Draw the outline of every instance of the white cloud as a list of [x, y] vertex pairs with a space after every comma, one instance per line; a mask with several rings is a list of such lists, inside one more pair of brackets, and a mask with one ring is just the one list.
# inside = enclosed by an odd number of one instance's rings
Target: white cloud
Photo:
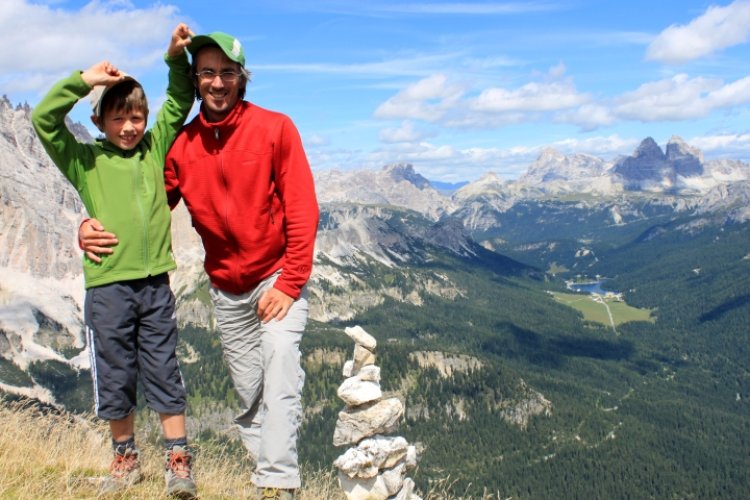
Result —
[[570, 123], [579, 126], [582, 130], [587, 131], [594, 130], [600, 127], [610, 125], [615, 122], [616, 118], [608, 107], [601, 104], [592, 103], [590, 104], [584, 104], [576, 108], [559, 112], [554, 117], [555, 121], [561, 123]]
[[553, 111], [577, 106], [589, 101], [588, 97], [577, 92], [571, 82], [567, 81], [544, 83], [530, 82], [517, 89], [492, 88], [482, 91], [478, 97], [470, 103], [471, 108], [477, 111], [493, 113]]
[[[450, 128], [465, 128], [488, 129], [499, 128], [515, 123], [542, 121], [548, 118], [557, 122], [575, 123], [587, 130], [612, 123], [613, 119], [605, 107], [591, 103], [592, 99], [588, 94], [578, 92], [571, 78], [564, 78], [565, 64], [559, 63], [543, 74], [533, 74], [539, 81], [532, 81], [515, 88], [493, 87], [475, 90], [473, 97], [468, 95], [469, 89], [454, 83], [444, 74], [436, 74], [408, 86], [380, 105], [373, 114], [377, 118], [390, 118], [426, 121]], [[394, 141], [394, 131], [388, 130], [381, 138], [386, 141]]]
[[624, 154], [630, 154], [638, 145], [642, 139], [623, 139], [617, 134], [613, 134], [608, 136], [603, 136], [589, 137], [581, 139], [575, 138], [569, 138], [553, 142], [550, 146], [563, 153], [570, 154], [583, 153], [604, 158]]
[[438, 120], [459, 101], [463, 94], [463, 90], [459, 86], [450, 84], [445, 75], [439, 74], [423, 79], [414, 84], [410, 85], [382, 104], [375, 111], [375, 117], [380, 118], [415, 119], [433, 122]]
[[613, 113], [622, 119], [637, 120], [648, 122], [655, 121], [682, 120], [705, 117], [715, 110], [750, 103], [750, 76], [725, 85], [721, 80], [699, 77], [691, 78], [685, 74], [679, 74], [670, 78], [641, 85], [637, 90], [623, 94], [615, 100]]
[[328, 146], [329, 142], [328, 138], [320, 134], [316, 133], [312, 133], [304, 138], [304, 145], [307, 147], [313, 147]]
[[389, 143], [412, 142], [417, 142], [426, 137], [426, 133], [422, 131], [415, 129], [414, 123], [410, 121], [404, 121], [399, 128], [385, 128], [380, 131], [379, 138], [382, 142]]
[[737, 155], [741, 154], [747, 156], [750, 152], [750, 133], [743, 133], [741, 134], [725, 134], [701, 136], [691, 138], [688, 142], [692, 145], [697, 147], [705, 153], [716, 153], [724, 155], [728, 154], [733, 155]]
[[46, 87], [63, 74], [76, 69], [84, 69], [106, 58], [124, 70], [132, 73], [160, 62], [168, 44], [171, 31], [178, 22], [177, 7], [159, 4], [146, 8], [135, 8], [128, 2], [91, 1], [79, 10], [66, 10], [23, 0], [3, 0], [3, 6], [0, 12], [0, 31], [3, 35], [3, 48], [0, 52], [0, 87], [5, 91], [13, 81], [23, 80], [29, 90], [27, 77], [32, 77], [31, 84]]
[[395, 2], [391, 4], [383, 5], [372, 4], [369, 8], [375, 11], [394, 13], [419, 14], [477, 15], [502, 15], [555, 10], [560, 9], [558, 4], [550, 2], [525, 2], [449, 2], [445, 3], [429, 2], [415, 3]]
[[684, 26], [672, 25], [659, 34], [657, 38], [649, 45], [646, 55], [647, 59], [673, 64], [677, 64], [687, 62], [735, 45], [747, 42], [750, 37], [750, 2], [746, 0], [737, 0], [725, 7], [712, 6], [707, 9], [705, 13]]

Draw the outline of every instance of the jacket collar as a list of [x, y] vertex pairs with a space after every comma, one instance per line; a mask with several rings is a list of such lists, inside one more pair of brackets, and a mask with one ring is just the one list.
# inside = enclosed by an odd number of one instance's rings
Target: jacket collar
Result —
[[95, 139], [95, 143], [104, 150], [112, 152], [124, 158], [129, 158], [138, 154], [142, 154], [143, 150], [146, 145], [144, 141], [149, 139], [149, 132], [148, 130], [136, 147], [130, 150], [123, 150], [109, 141], [104, 136]]
[[201, 105], [201, 109], [199, 115], [200, 124], [205, 129], [232, 129], [236, 127], [244, 110], [244, 109], [250, 104], [243, 100], [239, 100], [230, 112], [223, 120], [216, 122], [209, 122], [206, 118], [204, 112], [203, 104]]

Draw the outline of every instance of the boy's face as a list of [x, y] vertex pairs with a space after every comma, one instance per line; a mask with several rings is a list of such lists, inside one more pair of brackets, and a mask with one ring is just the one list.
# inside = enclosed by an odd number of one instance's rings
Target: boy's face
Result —
[[204, 114], [209, 121], [216, 122], [223, 120], [231, 111], [239, 100], [239, 93], [244, 81], [241, 77], [233, 82], [224, 81], [218, 75], [224, 71], [239, 72], [239, 65], [227, 57], [222, 50], [217, 47], [207, 47], [200, 50], [196, 57], [196, 68], [197, 72], [206, 71], [212, 71], [216, 76], [212, 79], [197, 78], [198, 92], [203, 100]]
[[146, 117], [143, 111], [139, 110], [132, 110], [127, 112], [121, 109], [111, 109], [104, 112], [101, 129], [108, 141], [123, 150], [127, 151], [136, 147], [143, 137], [146, 129]]

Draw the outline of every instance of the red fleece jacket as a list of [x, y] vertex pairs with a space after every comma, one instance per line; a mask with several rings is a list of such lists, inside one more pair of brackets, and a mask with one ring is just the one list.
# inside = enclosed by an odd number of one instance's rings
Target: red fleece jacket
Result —
[[204, 265], [212, 284], [223, 291], [238, 294], [251, 290], [262, 280], [281, 268], [281, 274], [274, 287], [296, 299], [310, 276], [319, 214], [312, 174], [297, 130], [289, 117], [241, 100], [222, 122], [208, 123], [201, 112], [179, 134], [168, 154], [165, 167], [165, 182], [169, 203], [172, 208], [183, 198], [192, 219], [193, 226], [201, 237], [206, 254]]

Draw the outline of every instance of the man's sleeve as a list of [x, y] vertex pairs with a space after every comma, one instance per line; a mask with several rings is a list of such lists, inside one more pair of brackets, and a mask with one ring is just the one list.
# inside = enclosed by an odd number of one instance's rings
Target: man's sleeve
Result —
[[174, 209], [181, 199], [181, 194], [179, 186], [179, 180], [177, 176], [177, 166], [171, 153], [169, 153], [166, 158], [164, 172], [164, 180], [167, 198], [170, 209]]
[[281, 126], [279, 145], [275, 152], [274, 167], [278, 191], [284, 208], [287, 244], [285, 254], [285, 263], [280, 276], [275, 283], [274, 287], [296, 299], [311, 275], [315, 241], [317, 233], [319, 210], [315, 190], [313, 176], [297, 129], [287, 116]]

